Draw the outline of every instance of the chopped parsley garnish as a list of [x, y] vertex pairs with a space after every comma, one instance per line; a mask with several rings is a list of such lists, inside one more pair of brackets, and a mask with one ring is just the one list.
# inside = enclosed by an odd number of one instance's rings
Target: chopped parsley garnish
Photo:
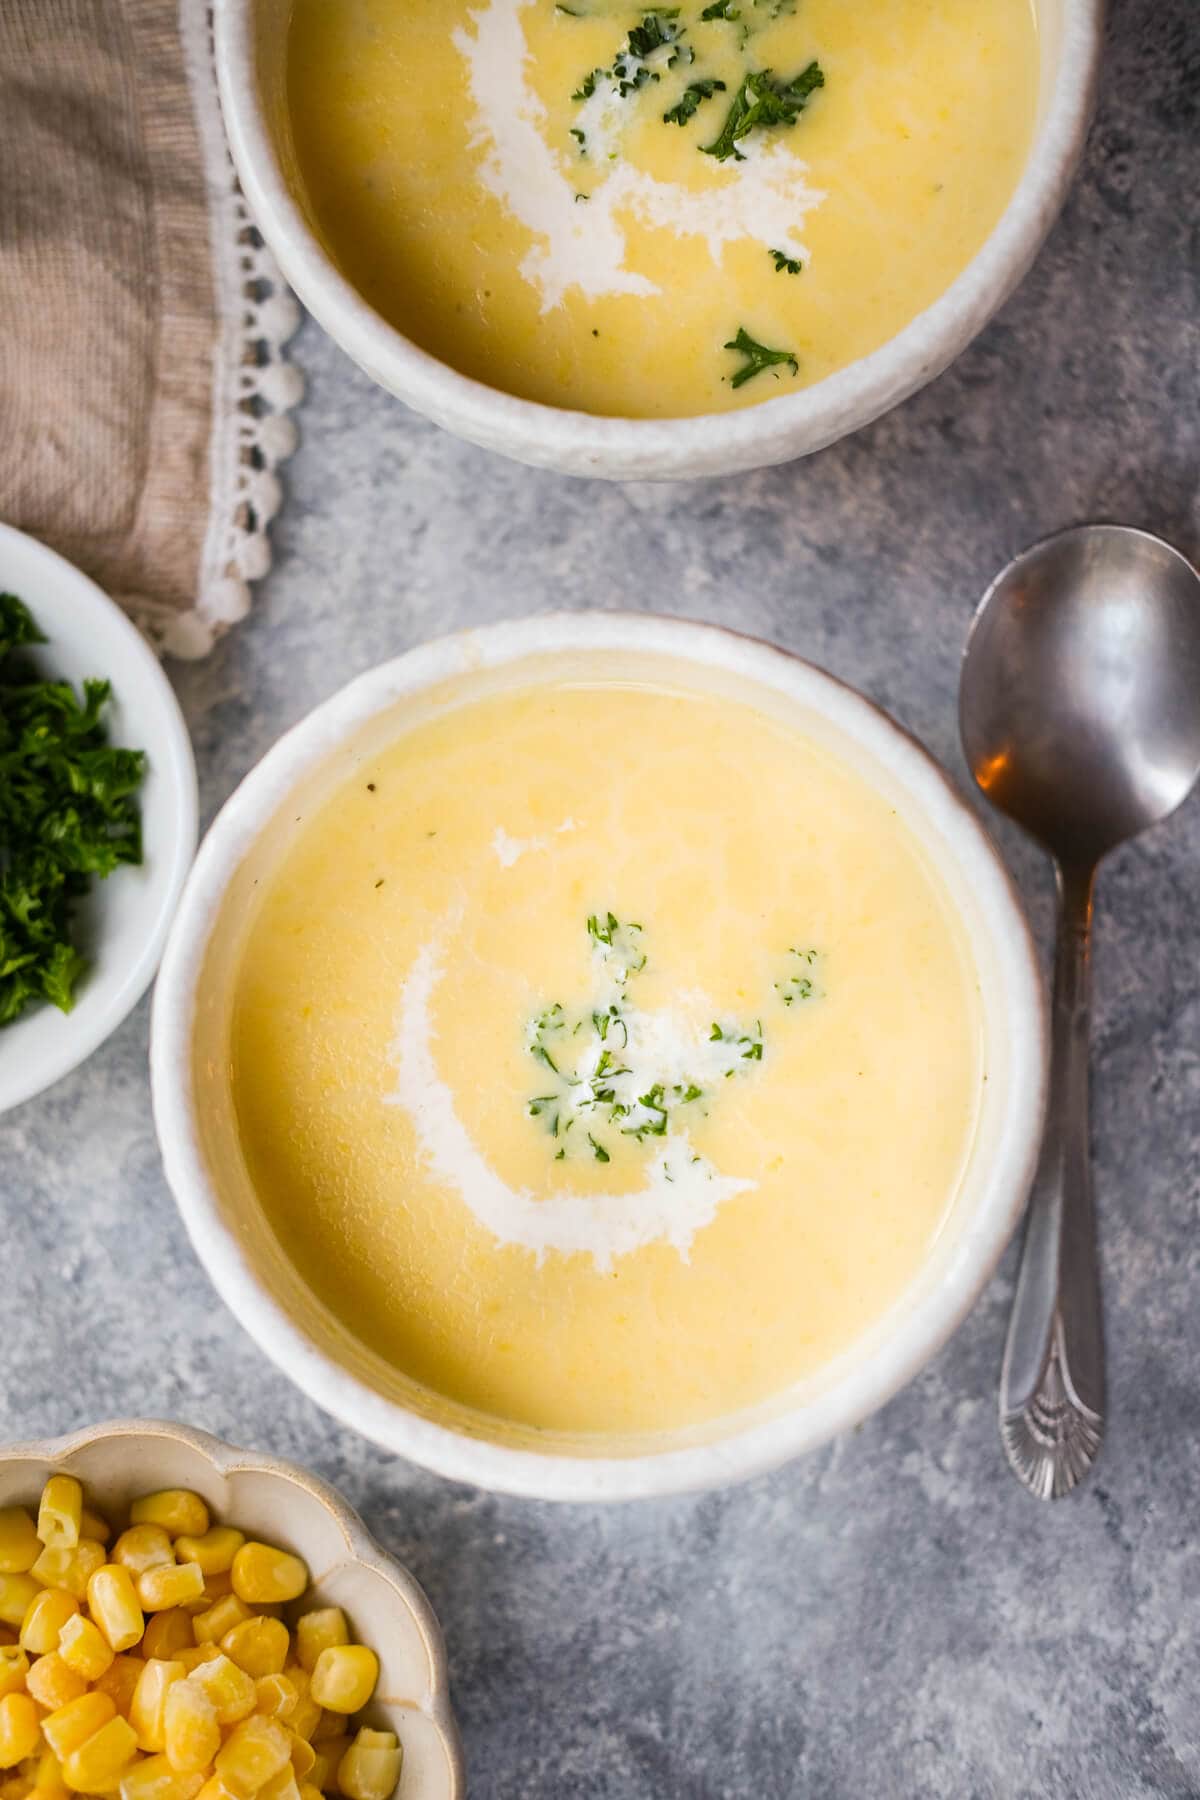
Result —
[[734, 98], [721, 131], [711, 144], [701, 146], [702, 152], [722, 161], [729, 159], [744, 160], [736, 145], [754, 129], [794, 125], [813, 93], [824, 85], [824, 75], [818, 63], [814, 61], [788, 83], [777, 83], [769, 69], [748, 74]]
[[611, 966], [612, 973], [618, 985], [623, 986], [630, 974], [638, 973], [645, 966], [646, 956], [640, 942], [642, 926], [634, 921], [621, 924], [610, 911], [604, 915], [590, 915], [587, 921], [587, 930], [596, 950]]
[[788, 256], [786, 252], [776, 249], [770, 249], [769, 254], [773, 260], [776, 272], [784, 272], [790, 275], [798, 275], [802, 270], [803, 265], [800, 260]]
[[679, 15], [679, 7], [646, 14], [640, 26], [631, 29], [626, 48], [618, 57], [618, 61], [632, 59], [644, 60], [656, 50], [677, 43], [685, 28], [675, 23]]
[[73, 905], [88, 891], [92, 877], [105, 878], [121, 865], [142, 862], [140, 818], [134, 797], [145, 772], [144, 752], [109, 745], [101, 717], [111, 691], [107, 680], [84, 681], [82, 702], [68, 682], [42, 679], [19, 652], [45, 640], [27, 607], [13, 595], [0, 594], [0, 1025], [11, 1023], [36, 1001], [48, 1001], [66, 1012], [73, 1006], [75, 987], [87, 964], [71, 939]]
[[812, 971], [819, 961], [819, 953], [814, 949], [799, 950], [793, 947], [789, 949], [788, 956], [793, 959], [792, 972], [783, 980], [773, 984], [784, 1005], [790, 1007], [798, 1001], [803, 1001], [818, 996], [818, 991]]
[[766, 347], [757, 342], [740, 326], [735, 339], [727, 342], [722, 348], [740, 353], [746, 360], [731, 378], [731, 386], [736, 389], [771, 366], [785, 364], [790, 365], [793, 375], [798, 374], [799, 366], [797, 358], [791, 351]]
[[732, 0], [713, 0], [713, 3], [705, 7], [700, 16], [701, 21], [708, 21], [721, 20], [731, 22], [737, 22], [741, 16], [739, 8], [734, 5]]
[[[686, 28], [678, 22], [679, 8], [646, 12], [639, 25], [632, 28], [609, 69], [598, 68], [591, 70], [571, 97], [577, 103], [591, 99], [598, 81], [608, 80], [622, 98], [651, 82], [660, 82], [662, 71], [676, 66], [680, 59], [693, 60], [693, 51], [682, 42]], [[669, 53], [651, 67], [650, 59], [663, 50]]]
[[[602, 988], [586, 1009], [569, 1010], [556, 1001], [529, 1022], [525, 1042], [529, 1054], [555, 1075], [554, 1091], [536, 1093], [526, 1103], [527, 1117], [538, 1119], [556, 1144], [553, 1161], [565, 1160], [572, 1152], [567, 1138], [577, 1120], [585, 1125], [575, 1142], [575, 1156], [590, 1156], [605, 1163], [622, 1136], [641, 1144], [684, 1132], [697, 1117], [705, 1117], [718, 1084], [764, 1060], [763, 1024], [717, 1023], [680, 1044], [678, 1023], [668, 1020], [666, 1038], [656, 1015], [638, 1012], [629, 998], [629, 983], [647, 966], [640, 923], [620, 920], [610, 909], [587, 916], [586, 930], [596, 964], [594, 979]], [[686, 1074], [677, 1066], [684, 1057], [693, 1067]]]
[[717, 91], [725, 91], [726, 83], [712, 78], [702, 78], [689, 83], [678, 103], [663, 114], [663, 122], [683, 126], [695, 115], [701, 103], [712, 98]]

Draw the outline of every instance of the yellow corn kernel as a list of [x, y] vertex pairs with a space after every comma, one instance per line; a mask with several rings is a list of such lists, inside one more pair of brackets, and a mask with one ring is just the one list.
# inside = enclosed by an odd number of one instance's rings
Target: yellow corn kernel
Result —
[[183, 1648], [176, 1652], [176, 1658], [183, 1662], [186, 1672], [190, 1674], [203, 1664], [216, 1659], [222, 1653], [216, 1644], [204, 1644], [187, 1648]]
[[59, 1653], [51, 1653], [36, 1658], [29, 1668], [25, 1683], [26, 1690], [37, 1703], [49, 1711], [56, 1711], [81, 1695], [87, 1690], [87, 1683], [83, 1676], [67, 1666]]
[[130, 1527], [120, 1534], [112, 1548], [110, 1561], [127, 1568], [135, 1578], [153, 1568], [174, 1563], [175, 1557], [171, 1539], [159, 1524], [138, 1524]]
[[39, 1715], [35, 1703], [26, 1693], [10, 1692], [0, 1699], [0, 1768], [11, 1768], [34, 1754], [39, 1744]]
[[106, 1562], [104, 1546], [96, 1540], [82, 1537], [73, 1549], [44, 1549], [30, 1572], [46, 1586], [61, 1589], [72, 1594], [81, 1603], [85, 1599], [87, 1584], [92, 1574]]
[[63, 1781], [59, 1759], [48, 1746], [43, 1746], [39, 1755], [34, 1776], [34, 1792], [40, 1800], [64, 1800], [69, 1791]]
[[247, 1605], [232, 1593], [218, 1600], [212, 1607], [193, 1615], [192, 1620], [193, 1633], [197, 1644], [218, 1642], [240, 1625], [251, 1620], [252, 1615]]
[[252, 1540], [243, 1544], [234, 1557], [231, 1570], [234, 1593], [248, 1603], [257, 1605], [285, 1602], [299, 1598], [309, 1584], [309, 1571], [302, 1559], [272, 1546]]
[[253, 1714], [236, 1725], [215, 1758], [215, 1773], [229, 1785], [242, 1792], [253, 1794], [290, 1762], [290, 1739], [286, 1729], [275, 1720]]
[[137, 1736], [139, 1748], [147, 1753], [159, 1753], [165, 1749], [165, 1714], [166, 1696], [172, 1686], [185, 1678], [186, 1671], [180, 1661], [152, 1658], [143, 1664], [129, 1707], [129, 1721]]
[[198, 1493], [184, 1489], [166, 1489], [144, 1496], [133, 1503], [130, 1514], [132, 1524], [150, 1523], [161, 1526], [173, 1538], [180, 1536], [202, 1536], [209, 1529], [209, 1516], [207, 1506]]
[[389, 1800], [399, 1780], [403, 1755], [394, 1733], [362, 1728], [338, 1766], [336, 1778], [339, 1791], [348, 1800]]
[[147, 1569], [137, 1580], [137, 1595], [142, 1608], [149, 1612], [166, 1611], [200, 1598], [204, 1589], [204, 1574], [197, 1564], [173, 1564]]
[[126, 1720], [116, 1716], [77, 1749], [62, 1759], [62, 1775], [67, 1786], [77, 1792], [100, 1794], [117, 1784], [137, 1754], [137, 1740], [133, 1730]]
[[181, 1535], [175, 1543], [175, 1554], [181, 1562], [196, 1562], [207, 1577], [230, 1571], [235, 1555], [245, 1541], [245, 1534], [231, 1527], [213, 1526], [201, 1535]]
[[233, 1597], [231, 1575], [226, 1571], [205, 1577], [202, 1593], [198, 1601], [189, 1604], [189, 1610], [194, 1614], [210, 1609], [221, 1599]]
[[40, 1582], [28, 1573], [0, 1573], [0, 1622], [19, 1630], [32, 1603], [42, 1590]]
[[282, 1671], [296, 1689], [297, 1697], [296, 1705], [288, 1719], [288, 1727], [295, 1734], [307, 1740], [311, 1740], [322, 1719], [322, 1709], [312, 1697], [310, 1690], [310, 1676], [297, 1664], [288, 1664]]
[[[331, 1739], [312, 1747], [313, 1763], [307, 1778], [323, 1792], [335, 1787], [337, 1770], [342, 1758], [350, 1746], [350, 1739], [347, 1734], [335, 1739]], [[298, 1764], [298, 1773], [302, 1773]]]
[[323, 1711], [311, 1734], [311, 1741], [316, 1745], [330, 1738], [341, 1735], [345, 1732], [346, 1724], [345, 1716], [333, 1711]]
[[69, 1619], [79, 1614], [79, 1604], [72, 1595], [57, 1589], [43, 1589], [33, 1599], [22, 1623], [19, 1641], [23, 1649], [34, 1655], [42, 1655], [58, 1649], [60, 1631]]
[[138, 1655], [118, 1654], [109, 1669], [94, 1683], [94, 1690], [108, 1695], [121, 1715], [127, 1718], [143, 1665], [142, 1659]]
[[297, 1658], [303, 1668], [311, 1673], [322, 1651], [327, 1648], [350, 1644], [349, 1628], [344, 1612], [338, 1606], [313, 1610], [300, 1616], [295, 1627]]
[[24, 1649], [19, 1646], [0, 1647], [0, 1698], [11, 1692], [24, 1691], [30, 1667], [29, 1659]]
[[311, 1783], [302, 1781], [299, 1785], [300, 1800], [323, 1800], [322, 1791]]
[[279, 1772], [268, 1780], [258, 1791], [258, 1800], [299, 1800], [299, 1790], [294, 1770], [289, 1760]]
[[[290, 1638], [286, 1627], [279, 1620], [257, 1617], [247, 1617], [220, 1636], [221, 1649], [252, 1678], [283, 1673], [290, 1648]], [[198, 1628], [200, 1621], [196, 1620], [193, 1625]]]
[[116, 1707], [108, 1695], [95, 1691], [87, 1692], [44, 1717], [41, 1723], [42, 1735], [60, 1762], [116, 1716]]
[[289, 1733], [291, 1764], [298, 1782], [302, 1781], [309, 1775], [316, 1765], [317, 1753], [308, 1742]]
[[312, 1698], [324, 1708], [344, 1714], [356, 1713], [367, 1703], [375, 1689], [379, 1673], [379, 1661], [374, 1651], [363, 1645], [338, 1645], [322, 1651], [312, 1672], [310, 1686]]
[[32, 1517], [24, 1507], [12, 1506], [0, 1509], [0, 1574], [23, 1573], [31, 1569], [42, 1549]]
[[81, 1514], [80, 1534], [81, 1538], [88, 1537], [96, 1540], [102, 1544], [107, 1544], [112, 1535], [112, 1529], [105, 1517], [84, 1504]]
[[58, 1651], [64, 1663], [88, 1681], [96, 1681], [110, 1668], [114, 1659], [114, 1652], [95, 1624], [76, 1613], [60, 1629]]
[[129, 1570], [119, 1565], [105, 1564], [93, 1574], [87, 1585], [87, 1599], [91, 1615], [114, 1651], [125, 1651], [140, 1641], [144, 1630], [144, 1620]]
[[189, 1678], [171, 1685], [166, 1696], [164, 1719], [165, 1752], [173, 1768], [183, 1772], [193, 1772], [207, 1769], [221, 1747], [221, 1732], [215, 1709], [207, 1695]]
[[165, 1755], [153, 1755], [133, 1766], [120, 1780], [120, 1800], [195, 1800], [206, 1780], [202, 1773], [186, 1773], [173, 1770]]
[[195, 1642], [190, 1615], [181, 1609], [171, 1609], [157, 1613], [147, 1621], [140, 1651], [146, 1659], [171, 1659], [182, 1649], [193, 1647]]
[[257, 1698], [254, 1681], [226, 1656], [221, 1655], [196, 1669], [190, 1679], [205, 1692], [213, 1705], [219, 1722], [223, 1727], [235, 1724], [254, 1712]]
[[219, 1776], [214, 1775], [207, 1778], [195, 1800], [243, 1800], [243, 1797], [237, 1794], [225, 1784]]
[[72, 1549], [80, 1539], [83, 1496], [81, 1484], [73, 1477], [66, 1475], [53, 1475], [45, 1483], [40, 1501], [37, 1522], [37, 1536], [48, 1549]]
[[255, 1710], [268, 1716], [285, 1718], [295, 1710], [298, 1698], [297, 1692], [291, 1681], [281, 1673], [274, 1673], [255, 1679], [256, 1701]]

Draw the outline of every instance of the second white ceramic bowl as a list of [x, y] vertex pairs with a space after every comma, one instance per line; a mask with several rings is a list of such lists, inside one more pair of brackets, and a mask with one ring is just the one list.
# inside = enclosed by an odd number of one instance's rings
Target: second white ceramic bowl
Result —
[[1036, 0], [1041, 57], [1039, 103], [1034, 139], [1024, 172], [1001, 220], [964, 272], [933, 304], [879, 350], [813, 386], [736, 412], [665, 421], [596, 416], [519, 399], [459, 373], [420, 348], [381, 318], [342, 276], [314, 230], [302, 203], [287, 111], [286, 56], [290, 0], [215, 0], [215, 47], [222, 102], [231, 150], [248, 204], [289, 283], [328, 332], [374, 380], [436, 423], [468, 440], [521, 461], [574, 474], [614, 478], [673, 478], [715, 475], [776, 463], [818, 450], [877, 417], [930, 381], [972, 340], [1024, 276], [1060, 210], [1086, 137], [1102, 36], [1104, 0]]
[[[451, 1477], [502, 1490], [562, 1500], [630, 1498], [710, 1485], [750, 1475], [826, 1440], [878, 1407], [921, 1367], [965, 1315], [996, 1264], [1025, 1201], [1039, 1142], [1046, 1080], [1045, 1023], [1041, 981], [1026, 923], [1003, 866], [973, 814], [926, 752], [872, 704], [807, 663], [733, 633], [680, 621], [619, 614], [545, 616], [427, 644], [362, 676], [284, 736], [229, 800], [201, 848], [172, 932], [157, 986], [151, 1042], [155, 1113], [166, 1171], [199, 1255], [228, 1304], [265, 1352], [323, 1407], [386, 1447]], [[982, 996], [985, 1073], [976, 1135], [958, 1195], [926, 1264], [890, 1311], [833, 1364], [753, 1410], [689, 1431], [619, 1439], [536, 1432], [456, 1408], [389, 1365], [321, 1306], [283, 1253], [258, 1201], [241, 1151], [229, 1075], [230, 1018], [239, 960], [256, 893], [283, 855], [298, 819], [349, 779], [360, 761], [418, 717], [529, 683], [602, 679], [654, 681], [744, 701], [797, 727], [854, 767], [895, 806], [935, 867], [965, 930]]]

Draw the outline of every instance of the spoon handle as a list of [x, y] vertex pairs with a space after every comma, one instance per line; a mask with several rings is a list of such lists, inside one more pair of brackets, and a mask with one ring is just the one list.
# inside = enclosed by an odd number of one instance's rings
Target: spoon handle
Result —
[[1012, 1470], [1030, 1491], [1044, 1500], [1065, 1495], [1084, 1477], [1099, 1453], [1104, 1429], [1104, 1353], [1094, 1217], [1089, 1166], [1088, 1087], [1092, 895], [1094, 869], [1064, 868], [1058, 870], [1058, 915], [1052, 1023], [1052, 1061], [1046, 1133], [1032, 1193], [1001, 1379], [1000, 1432]]

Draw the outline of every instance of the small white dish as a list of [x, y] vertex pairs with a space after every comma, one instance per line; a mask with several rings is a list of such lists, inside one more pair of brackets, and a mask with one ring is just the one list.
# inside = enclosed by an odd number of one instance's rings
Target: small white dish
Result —
[[380, 1656], [380, 1683], [367, 1711], [370, 1724], [396, 1732], [404, 1754], [398, 1800], [464, 1800], [465, 1778], [461, 1747], [450, 1705], [445, 1647], [433, 1609], [412, 1574], [384, 1553], [340, 1495], [326, 1483], [294, 1464], [234, 1447], [210, 1435], [169, 1422], [133, 1419], [107, 1422], [62, 1438], [13, 1444], [0, 1449], [0, 1506], [35, 1503], [48, 1474], [71, 1473], [84, 1484], [89, 1499], [116, 1525], [122, 1525], [131, 1499], [168, 1486], [198, 1491], [217, 1518], [302, 1556], [310, 1569], [314, 1601], [343, 1607], [354, 1629]]
[[198, 805], [196, 772], [187, 728], [172, 688], [151, 648], [120, 608], [88, 577], [43, 544], [10, 526], [0, 525], [0, 591], [12, 592], [28, 606], [48, 642], [29, 653], [44, 674], [80, 685], [87, 676], [111, 680], [113, 696], [104, 714], [112, 743], [147, 751], [147, 772], [139, 795], [143, 828], [143, 864], [119, 869], [103, 881], [96, 881], [75, 915], [75, 938], [90, 961], [69, 1014], [41, 1004], [0, 1030], [0, 1114], [38, 1094], [82, 1063], [123, 1021], [152, 981], [197, 841]]
[[1060, 212], [1086, 139], [1103, 39], [1105, 0], [1036, 0], [1041, 60], [1039, 101], [1031, 151], [1011, 200], [996, 227], [958, 278], [924, 311], [881, 348], [810, 387], [738, 411], [674, 419], [639, 419], [583, 413], [520, 399], [461, 374], [422, 349], [385, 321], [345, 279], [324, 247], [297, 192], [296, 160], [288, 121], [286, 62], [290, 0], [214, 0], [214, 41], [221, 100], [230, 147], [248, 205], [288, 282], [329, 334], [375, 381], [429, 419], [461, 437], [529, 464], [572, 474], [618, 479], [679, 478], [718, 475], [786, 461], [822, 449], [882, 414], [932, 380], [969, 344], [1023, 278]]
[[[166, 1173], [199, 1256], [221, 1295], [259, 1346], [319, 1405], [378, 1443], [453, 1479], [538, 1498], [585, 1501], [636, 1498], [716, 1485], [768, 1469], [856, 1424], [909, 1381], [963, 1319], [996, 1265], [1023, 1208], [1040, 1143], [1047, 1067], [1045, 1006], [1037, 957], [1019, 901], [999, 857], [969, 806], [925, 751], [871, 702], [800, 659], [730, 631], [642, 614], [544, 615], [429, 643], [360, 677], [286, 734], [230, 797], [201, 847], [168, 943], [155, 996], [151, 1051], [155, 1117]], [[453, 704], [533, 682], [600, 678], [660, 682], [741, 700], [795, 726], [851, 766], [896, 808], [933, 866], [963, 926], [979, 983], [985, 1068], [976, 1133], [955, 1201], [925, 1263], [892, 1308], [832, 1363], [761, 1405], [687, 1431], [589, 1437], [524, 1428], [456, 1406], [410, 1379], [332, 1317], [287, 1258], [258, 1199], [241, 1149], [230, 1079], [229, 1027], [244, 935], [253, 919], [255, 888], [270, 878], [296, 821], [348, 779], [362, 756], [395, 737], [432, 692], [452, 682]]]

